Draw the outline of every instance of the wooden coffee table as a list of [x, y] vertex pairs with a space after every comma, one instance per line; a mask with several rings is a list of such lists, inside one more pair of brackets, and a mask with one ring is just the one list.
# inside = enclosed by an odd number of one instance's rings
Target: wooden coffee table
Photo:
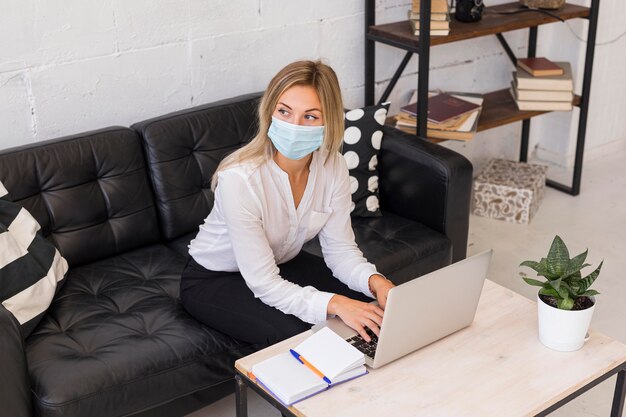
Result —
[[345, 383], [288, 407], [284, 406], [247, 375], [253, 364], [293, 347], [312, 333], [306, 332], [243, 358], [235, 362], [237, 386], [237, 417], [247, 417], [246, 387], [251, 387], [286, 416], [325, 417], [339, 415], [343, 417], [384, 416], [388, 415], [441, 417], [460, 416], [468, 417], [507, 416], [545, 416], [606, 379], [618, 374], [610, 417], [620, 417], [624, 408], [626, 363], [626, 345], [597, 332], [590, 331], [590, 340], [577, 352], [556, 352], [545, 347], [538, 341], [536, 303], [490, 281], [486, 280], [475, 320], [471, 326], [378, 369], [363, 377]]

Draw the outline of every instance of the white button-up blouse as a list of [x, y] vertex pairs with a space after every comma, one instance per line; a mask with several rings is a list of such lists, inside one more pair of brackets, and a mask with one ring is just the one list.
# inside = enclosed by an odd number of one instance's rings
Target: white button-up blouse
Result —
[[326, 161], [322, 151], [314, 151], [308, 181], [299, 206], [295, 207], [288, 176], [272, 159], [258, 166], [250, 163], [238, 165], [219, 172], [214, 207], [189, 245], [189, 253], [201, 266], [214, 271], [239, 271], [256, 297], [287, 314], [292, 314], [309, 323], [317, 323], [327, 319], [327, 304], [334, 294], [317, 290], [311, 286], [301, 287], [282, 278], [277, 265], [293, 259], [300, 251], [304, 243], [318, 235], [325, 261], [335, 277], [352, 289], [373, 297], [368, 286], [368, 278], [377, 272], [374, 265], [367, 262], [356, 245], [350, 219], [351, 199], [348, 170], [344, 158], [338, 152]]

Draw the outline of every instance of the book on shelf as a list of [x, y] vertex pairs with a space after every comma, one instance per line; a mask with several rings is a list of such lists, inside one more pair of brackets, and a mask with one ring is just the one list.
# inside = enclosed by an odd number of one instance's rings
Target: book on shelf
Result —
[[443, 123], [448, 120], [476, 110], [480, 105], [462, 98], [445, 93], [441, 93], [428, 98], [428, 113], [427, 117], [428, 121], [438, 124]]
[[[480, 115], [482, 108], [483, 98], [481, 94], [459, 93], [447, 93], [454, 97], [470, 102], [478, 106], [475, 109], [439, 124], [430, 122], [427, 122], [427, 136], [430, 138], [448, 140], [472, 140], [477, 130]], [[395, 116], [397, 128], [411, 134], [415, 134], [417, 122], [417, 118], [415, 113], [417, 105], [416, 101], [416, 94], [414, 94], [409, 105], [402, 107], [400, 113]], [[438, 93], [428, 93], [432, 97]]]
[[[431, 9], [431, 13], [449, 13], [449, 8], [447, 0], [430, 0]], [[412, 0], [412, 5], [411, 10], [416, 13], [420, 13], [420, 6], [421, 8], [420, 0]]]
[[[449, 29], [437, 29], [431, 28], [429, 34], [430, 32], [430, 36], [445, 36], [449, 35], [450, 30]], [[419, 21], [418, 21], [411, 19], [409, 20], [411, 28], [411, 29], [413, 33], [416, 37], [420, 35], [419, 25]]]
[[[459, 129], [468, 118], [472, 117], [473, 112], [471, 112], [460, 116], [456, 118], [451, 119], [441, 124], [437, 124], [427, 121], [427, 128], [434, 129], [454, 131]], [[396, 115], [396, 121], [398, 126], [415, 127], [417, 123], [417, 118], [414, 116], [401, 111], [401, 112]]]
[[[450, 21], [450, 16], [448, 12], [443, 12], [445, 13], [431, 13], [430, 18], [430, 22], [437, 21]], [[420, 20], [420, 14], [421, 13], [410, 10], [408, 12], [408, 18], [412, 20]]]
[[366, 374], [364, 355], [358, 350], [328, 328], [322, 328], [288, 352], [279, 354], [253, 365], [251, 369], [252, 376], [262, 385], [284, 404], [288, 406], [339, 384]]
[[554, 62], [553, 64], [562, 70], [562, 74], [534, 76], [529, 72], [523, 69], [523, 61], [518, 59], [518, 66], [517, 71], [513, 73], [513, 81], [509, 90], [511, 95], [516, 103], [519, 110], [528, 111], [571, 111], [573, 107], [573, 82], [571, 66], [568, 62]]
[[[427, 137], [432, 139], [453, 140], [461, 140], [465, 141], [473, 139], [477, 131], [478, 121], [480, 115], [480, 111], [476, 111], [458, 130], [446, 130], [430, 128], [427, 128]], [[414, 124], [410, 125], [396, 122], [396, 128], [410, 134], [416, 134], [416, 125]]]
[[[430, 24], [430, 31], [437, 30], [449, 30], [450, 28], [450, 22], [448, 21], [431, 21]], [[415, 19], [411, 19], [412, 25], [413, 30], [419, 32], [420, 25], [420, 21]]]
[[517, 66], [521, 68], [530, 74], [535, 77], [549, 76], [556, 75], [561, 75], [565, 72], [562, 67], [544, 57], [532, 57], [530, 58], [523, 58], [517, 59]]
[[516, 103], [519, 110], [528, 111], [571, 111], [573, 107], [572, 101], [532, 101], [518, 100], [515, 95], [513, 88], [509, 89], [511, 94]]
[[[417, 104], [416, 99], [417, 95], [418, 94], [414, 93], [409, 101], [409, 104], [405, 105], [400, 108], [400, 111], [415, 118], [416, 118], [417, 114]], [[431, 93], [429, 93], [430, 97]]]
[[513, 72], [513, 76], [517, 83], [517, 88], [520, 90], [524, 89], [531, 90], [569, 91], [573, 91], [573, 83], [571, 65], [567, 62], [555, 62], [558, 66], [562, 68], [564, 72], [560, 75], [545, 76], [539, 77], [534, 77], [529, 73], [520, 68], [515, 72]]
[[514, 98], [517, 100], [528, 101], [555, 101], [572, 102], [574, 96], [572, 91], [563, 91], [541, 90], [518, 89], [515, 79], [511, 83], [511, 88], [514, 94]]
[[[429, 36], [448, 36], [450, 29], [450, 23], [449, 8], [447, 0], [430, 0], [431, 6]], [[412, 7], [408, 12], [408, 17], [413, 35], [420, 36], [420, 0], [413, 0]]]

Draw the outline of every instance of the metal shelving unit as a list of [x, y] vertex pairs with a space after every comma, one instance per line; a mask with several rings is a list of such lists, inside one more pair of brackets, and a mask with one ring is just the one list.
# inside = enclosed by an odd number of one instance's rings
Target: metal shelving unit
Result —
[[[372, 105], [375, 101], [375, 47], [376, 41], [407, 51], [378, 102], [386, 101], [413, 54], [419, 54], [417, 89], [418, 93], [418, 120], [416, 134], [418, 138], [426, 138], [426, 124], [430, 48], [438, 45], [495, 34], [514, 66], [517, 58], [502, 34], [509, 31], [528, 28], [528, 57], [535, 57], [539, 25], [557, 22], [560, 20], [542, 13], [532, 12], [505, 14], [522, 8], [518, 2], [504, 4], [486, 8], [480, 21], [472, 23], [464, 23], [451, 20], [449, 36], [435, 37], [418, 37], [413, 34], [407, 21], [403, 21], [380, 25], [375, 24], [375, 0], [366, 0], [365, 25], [365, 105]], [[564, 20], [582, 18], [589, 20], [582, 91], [574, 100], [574, 105], [579, 107], [580, 113], [577, 136], [572, 184], [570, 186], [547, 179], [547, 185], [575, 196], [580, 193], [580, 189], [589, 100], [599, 6], [599, 0], [591, 0], [591, 8], [569, 4], [550, 12]], [[531, 118], [547, 112], [529, 111], [520, 111], [506, 89], [485, 93], [483, 108], [478, 125], [478, 132], [522, 120], [521, 142], [519, 160], [523, 162], [527, 162]], [[430, 1], [420, 1], [420, 27], [426, 33], [430, 32]]]

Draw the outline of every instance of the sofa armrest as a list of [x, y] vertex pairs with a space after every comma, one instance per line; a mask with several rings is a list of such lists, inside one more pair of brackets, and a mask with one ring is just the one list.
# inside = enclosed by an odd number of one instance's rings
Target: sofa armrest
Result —
[[444, 147], [417, 138], [385, 125], [384, 134], [379, 159], [379, 176], [380, 198], [382, 209], [419, 222], [445, 235], [451, 240], [453, 247], [452, 262], [466, 258], [472, 183], [473, 166], [465, 157]]
[[3, 382], [0, 391], [0, 404], [2, 409], [0, 414], [15, 417], [24, 417], [33, 416], [31, 392], [23, 341], [18, 322], [10, 312], [0, 303], [0, 372]]

